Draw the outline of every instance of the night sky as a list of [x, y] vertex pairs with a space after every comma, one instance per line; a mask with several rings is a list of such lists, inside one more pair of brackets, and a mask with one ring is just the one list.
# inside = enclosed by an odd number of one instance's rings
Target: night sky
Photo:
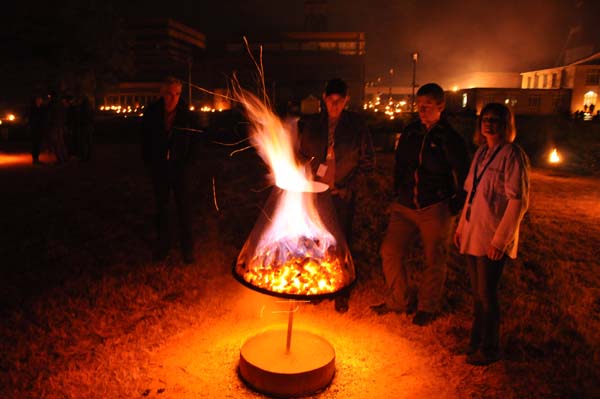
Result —
[[[461, 0], [373, 0], [367, 1], [329, 0], [329, 31], [365, 31], [367, 39], [367, 80], [374, 80], [381, 76], [383, 84], [410, 86], [412, 70], [410, 54], [415, 50], [420, 52], [417, 79], [418, 85], [429, 81], [438, 81], [472, 72], [517, 72], [553, 66], [561, 62], [560, 56], [566, 44], [569, 30], [578, 20], [600, 15], [600, 2], [589, 0], [508, 0], [499, 1]], [[121, 18], [125, 26], [134, 18], [147, 17], [173, 17], [207, 34], [209, 47], [212, 39], [225, 34], [231, 36], [246, 34], [251, 42], [254, 33], [265, 31], [295, 31], [304, 29], [304, 0], [219, 0], [215, 1], [155, 0], [117, 2], [93, 0], [65, 0], [59, 3], [51, 2], [32, 2], [9, 5], [5, 15], [15, 16], [5, 21], [4, 45], [27, 48], [27, 30], [38, 29], [42, 37], [47, 35], [42, 25], [49, 21], [62, 20], [55, 15], [78, 15], [73, 9], [81, 9], [86, 18], [98, 18], [96, 29], [110, 29], [110, 23], [101, 19]], [[26, 65], [28, 55], [19, 54], [8, 59]], [[394, 75], [390, 83], [389, 69], [394, 68]], [[19, 80], [10, 76], [9, 83]], [[31, 53], [39, 52], [39, 47]]]
[[[569, 28], [577, 18], [574, 8], [576, 0], [506, 0], [502, 1], [460, 0], [379, 0], [365, 1], [329, 0], [329, 29], [335, 31], [364, 31], [367, 35], [367, 80], [382, 76], [387, 80], [390, 67], [395, 69], [395, 84], [409, 85], [411, 78], [410, 53], [415, 50], [421, 53], [419, 73], [423, 80], [433, 80], [464, 73], [479, 71], [518, 71], [554, 66], [566, 41]], [[251, 39], [253, 30], [302, 30], [304, 22], [304, 4], [303, 0], [283, 1], [265, 0], [202, 2], [176, 0], [169, 2], [172, 15], [210, 35], [226, 32], [244, 32]], [[163, 12], [165, 2], [155, 2], [145, 8], [147, 13], [156, 15]], [[588, 6], [598, 11], [598, 5]]]

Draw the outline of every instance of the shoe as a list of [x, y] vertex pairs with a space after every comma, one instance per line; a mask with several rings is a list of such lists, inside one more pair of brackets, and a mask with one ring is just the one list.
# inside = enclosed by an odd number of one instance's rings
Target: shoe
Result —
[[345, 296], [337, 296], [335, 299], [335, 310], [339, 313], [346, 313], [349, 309], [349, 299]]
[[370, 307], [373, 312], [380, 316], [390, 313], [395, 313], [399, 314], [404, 313], [404, 311], [399, 309], [395, 309], [390, 307], [385, 302], [378, 305], [374, 305]]
[[437, 317], [438, 316], [434, 313], [422, 311], [417, 311], [412, 321], [413, 324], [420, 326], [425, 326], [433, 322]]
[[477, 366], [481, 366], [488, 365], [497, 361], [500, 359], [499, 352], [496, 351], [492, 352], [487, 352], [480, 350], [478, 350], [473, 353], [467, 356], [466, 363]]
[[465, 355], [470, 356], [477, 352], [479, 347], [472, 345], [469, 344], [462, 347], [457, 347], [459, 348], [455, 349], [454, 354], [459, 355]]
[[186, 253], [183, 254], [183, 260], [185, 264], [192, 264], [196, 262], [194, 254], [186, 252]]
[[161, 262], [165, 261], [168, 255], [169, 251], [167, 250], [155, 250], [153, 253], [152, 258], [153, 262]]

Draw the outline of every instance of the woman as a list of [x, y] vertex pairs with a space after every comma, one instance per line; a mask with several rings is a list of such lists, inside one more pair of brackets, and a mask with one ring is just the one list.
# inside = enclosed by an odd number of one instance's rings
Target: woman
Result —
[[460, 253], [465, 254], [470, 277], [474, 304], [474, 316], [469, 345], [467, 351], [467, 363], [477, 365], [485, 365], [499, 360], [499, 332], [500, 312], [497, 293], [497, 288], [507, 257], [516, 259], [520, 224], [528, 206], [529, 188], [529, 163], [526, 155], [520, 147], [513, 143], [516, 133], [513, 115], [505, 105], [497, 103], [490, 103], [485, 106], [480, 115], [474, 140], [482, 145], [476, 152], [464, 185], [465, 190], [468, 194], [454, 238], [455, 245], [459, 248]]

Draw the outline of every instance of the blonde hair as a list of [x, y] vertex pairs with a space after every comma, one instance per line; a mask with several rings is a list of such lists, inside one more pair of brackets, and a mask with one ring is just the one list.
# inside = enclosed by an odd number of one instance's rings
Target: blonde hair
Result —
[[488, 113], [492, 113], [498, 116], [501, 121], [501, 135], [506, 142], [511, 143], [516, 139], [516, 129], [513, 112], [505, 105], [500, 103], [488, 103], [482, 110], [479, 115], [474, 137], [474, 142], [477, 144], [481, 144], [486, 141], [481, 132], [481, 127], [484, 115]]

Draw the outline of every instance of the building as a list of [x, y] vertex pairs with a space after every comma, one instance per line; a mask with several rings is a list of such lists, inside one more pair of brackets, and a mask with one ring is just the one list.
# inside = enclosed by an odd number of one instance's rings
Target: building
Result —
[[572, 93], [569, 108], [569, 112], [584, 111], [588, 111], [592, 105], [592, 109], [597, 108], [598, 96], [600, 89], [600, 51], [591, 55], [563, 66], [525, 72], [521, 73], [522, 78], [521, 87], [524, 89], [551, 90], [560, 89], [569, 89]]
[[[206, 47], [206, 38], [204, 34], [190, 27], [172, 19], [162, 19], [137, 21], [131, 25], [129, 33], [132, 40], [132, 50], [134, 57], [135, 73], [134, 78], [123, 81], [111, 87], [101, 95], [101, 100], [98, 105], [105, 108], [121, 106], [123, 108], [140, 106], [158, 97], [161, 83], [166, 76], [171, 75], [181, 79], [184, 83], [190, 81], [193, 66], [201, 61]], [[190, 99], [191, 94], [190, 85], [184, 85], [184, 98]]]
[[247, 47], [241, 36], [224, 40], [222, 44], [212, 48], [200, 73], [205, 77], [207, 86], [213, 89], [226, 87], [228, 82], [226, 77], [230, 77], [235, 73], [243, 87], [251, 89], [258, 89], [258, 69], [250, 57], [249, 50], [258, 61], [262, 53], [262, 63], [265, 71], [264, 82], [267, 93], [278, 109], [282, 110], [290, 104], [299, 105], [302, 99], [311, 96], [320, 98], [327, 80], [333, 77], [340, 77], [348, 83], [352, 106], [361, 106], [364, 95], [366, 41], [364, 32], [281, 32], [275, 33], [260, 34], [250, 38]]
[[532, 89], [510, 88], [472, 88], [446, 92], [446, 107], [449, 112], [463, 112], [479, 114], [483, 107], [488, 103], [493, 102], [505, 104], [511, 108], [516, 115], [542, 115], [561, 114], [568, 113], [571, 100], [571, 90], [558, 88], [552, 89]]
[[480, 87], [491, 88], [516, 88], [520, 87], [521, 79], [519, 72], [474, 72], [472, 73], [460, 75], [446, 80], [442, 85], [446, 90], [455, 90]]

